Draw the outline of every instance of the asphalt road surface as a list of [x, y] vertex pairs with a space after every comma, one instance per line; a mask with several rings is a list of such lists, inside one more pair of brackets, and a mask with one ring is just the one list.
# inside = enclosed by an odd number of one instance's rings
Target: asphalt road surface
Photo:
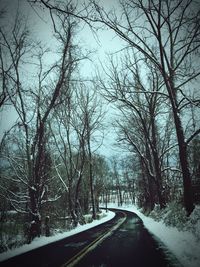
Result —
[[19, 266], [20, 267], [67, 267], [71, 266], [84, 267], [119, 267], [179, 267], [181, 266], [175, 258], [159, 241], [155, 240], [149, 232], [145, 229], [141, 220], [136, 214], [130, 212], [118, 210], [112, 210], [116, 212], [116, 216], [110, 221], [83, 232], [42, 247], [12, 258], [6, 261], [0, 263], [0, 266], [5, 267]]

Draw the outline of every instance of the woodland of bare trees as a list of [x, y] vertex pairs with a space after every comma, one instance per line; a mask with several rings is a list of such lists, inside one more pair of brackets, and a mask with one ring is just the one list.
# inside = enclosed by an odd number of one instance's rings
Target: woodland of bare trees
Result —
[[[6, 106], [12, 106], [17, 114], [18, 118], [15, 124], [2, 136], [0, 151], [1, 163], [0, 197], [1, 251], [6, 249], [4, 233], [8, 234], [6, 225], [14, 215], [17, 220], [16, 231], [22, 231], [26, 237], [25, 242], [31, 242], [34, 237], [45, 233], [49, 235], [49, 228], [73, 227], [86, 222], [84, 215], [90, 213], [93, 220], [97, 218], [101, 204], [116, 201], [120, 206], [124, 203], [131, 203], [150, 211], [156, 206], [163, 210], [172, 200], [182, 204], [188, 216], [192, 213], [195, 204], [200, 202], [200, 122], [199, 115], [200, 101], [199, 84], [200, 66], [199, 62], [200, 34], [200, 6], [193, 0], [181, 1], [159, 0], [117, 1], [116, 8], [110, 10], [94, 0], [79, 3], [74, 1], [55, 1], [37, 0], [28, 2], [31, 9], [45, 9], [50, 15], [50, 22], [55, 40], [55, 48], [44, 47], [40, 41], [33, 40], [31, 33], [23, 16], [18, 12], [12, 24], [1, 23], [0, 32], [0, 65], [1, 95], [0, 101], [2, 112]], [[98, 40], [98, 31], [112, 30], [124, 48], [116, 53], [107, 56], [106, 63], [102, 61], [93, 77], [85, 79], [81, 74], [81, 63], [92, 59], [92, 54], [78, 43], [76, 37], [81, 23], [87, 26]], [[105, 121], [105, 102], [115, 107], [117, 115], [115, 121], [109, 121], [109, 125], [117, 134], [117, 139], [113, 141], [113, 147], [124, 152], [125, 156], [106, 158], [98, 153], [106, 134]], [[6, 10], [1, 10], [0, 19], [4, 23], [6, 16]]]
[[[158, 106], [158, 102], [164, 102], [169, 105], [168, 109], [162, 109], [171, 117], [176, 136], [180, 169], [183, 185], [183, 200], [186, 211], [188, 215], [194, 210], [194, 203], [192, 189], [192, 178], [189, 164], [188, 151], [190, 144], [194, 139], [198, 140], [198, 135], [200, 132], [199, 124], [195, 126], [190, 133], [186, 133], [184, 117], [188, 108], [192, 108], [194, 113], [199, 111], [199, 99], [198, 86], [195, 82], [198, 78], [200, 73], [198, 61], [199, 57], [199, 42], [200, 28], [199, 5], [194, 1], [131, 1], [125, 1], [120, 3], [121, 9], [121, 15], [120, 20], [115, 12], [107, 13], [93, 2], [96, 8], [97, 20], [111, 29], [122, 39], [127, 43], [128, 60], [125, 59], [126, 64], [121, 78], [118, 71], [114, 65], [114, 71], [109, 72], [107, 77], [113, 81], [111, 93], [104, 82], [103, 87], [110, 98], [115, 101], [120, 102], [135, 110], [139, 117], [143, 127], [142, 132], [145, 136], [147, 130], [148, 132], [147, 136], [149, 144], [145, 144], [145, 150], [148, 150], [144, 160], [141, 150], [122, 126], [124, 133], [128, 142], [130, 142], [139, 155], [150, 179], [153, 179], [156, 186], [160, 206], [163, 207], [165, 201], [162, 196], [163, 187], [162, 182], [162, 173], [161, 164], [162, 162], [159, 154], [156, 118]], [[146, 104], [143, 103], [147, 97], [147, 106], [148, 111], [145, 110], [145, 120], [149, 114], [148, 122], [145, 122], [141, 114]], [[142, 73], [144, 82], [139, 77], [138, 72]], [[137, 103], [134, 103], [139, 97], [143, 99]], [[130, 68], [130, 75], [126, 73]], [[148, 81], [148, 88], [144, 85]], [[150, 67], [150, 75], [147, 74]], [[188, 117], [190, 121], [191, 113]], [[140, 64], [141, 60], [144, 64]]]
[[[100, 99], [95, 93], [92, 83], [84, 84], [79, 75], [79, 62], [87, 59], [90, 53], [84, 54], [73, 40], [77, 21], [65, 14], [56, 14], [55, 38], [57, 42], [55, 61], [51, 65], [46, 64], [45, 57], [52, 57], [52, 52], [32, 40], [29, 31], [25, 26], [25, 22], [19, 13], [8, 35], [8, 29], [1, 27], [1, 79], [3, 84], [2, 105], [12, 105], [18, 115], [18, 119], [16, 123], [4, 136], [1, 143], [1, 197], [8, 210], [12, 210], [21, 215], [24, 221], [28, 223], [26, 231], [29, 243], [36, 236], [40, 236], [45, 218], [50, 215], [70, 218], [70, 223], [74, 226], [80, 223], [84, 223], [84, 214], [89, 212], [91, 203], [93, 219], [97, 216], [96, 211], [94, 182], [96, 172], [93, 168], [94, 160], [105, 160], [99, 156], [94, 158], [96, 144], [93, 136], [100, 126], [101, 136], [103, 113]], [[57, 208], [62, 201], [64, 202], [62, 210]], [[50, 212], [55, 209], [55, 213]], [[26, 69], [30, 70], [27, 74]], [[99, 141], [101, 143], [102, 136]]]

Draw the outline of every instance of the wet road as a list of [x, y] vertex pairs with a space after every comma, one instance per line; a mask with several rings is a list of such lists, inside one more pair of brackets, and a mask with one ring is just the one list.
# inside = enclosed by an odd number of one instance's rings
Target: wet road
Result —
[[155, 240], [152, 236], [144, 227], [141, 221], [137, 215], [132, 213], [126, 212], [127, 217], [125, 221], [112, 235], [99, 245], [85, 257], [81, 260], [75, 266], [79, 267], [88, 266], [106, 266], [113, 267], [117, 266], [124, 267], [122, 266], [131, 267], [152, 267], [181, 266], [174, 257], [174, 256], [169, 253], [166, 248], [164, 249], [162, 244]]
[[9, 267], [16, 266], [59, 267], [75, 266], [79, 267], [94, 266], [121, 267], [169, 267], [178, 267], [180, 266], [174, 257], [165, 249], [163, 249], [160, 243], [154, 239], [144, 227], [142, 222], [136, 214], [124, 211], [115, 210], [116, 216], [110, 221], [86, 231], [34, 250], [23, 254], [1, 263], [0, 266]]

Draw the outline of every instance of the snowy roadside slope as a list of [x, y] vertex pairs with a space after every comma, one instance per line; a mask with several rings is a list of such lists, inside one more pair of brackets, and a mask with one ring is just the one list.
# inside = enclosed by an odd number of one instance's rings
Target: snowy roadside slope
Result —
[[185, 267], [200, 267], [200, 243], [195, 235], [190, 232], [183, 231], [179, 231], [176, 227], [171, 227], [167, 226], [161, 221], [156, 221], [146, 216], [139, 211], [137, 207], [129, 206], [124, 206], [120, 207], [114, 204], [111, 204], [107, 207], [113, 208], [117, 208], [122, 209], [136, 213], [142, 220], [145, 226], [154, 236], [162, 241], [164, 245], [168, 248], [171, 253], [175, 255], [179, 262]]
[[53, 236], [48, 237], [44, 237], [36, 238], [33, 240], [31, 244], [27, 244], [15, 249], [9, 250], [0, 254], [0, 262], [15, 256], [29, 251], [34, 249], [45, 245], [62, 239], [68, 237], [86, 230], [101, 224], [110, 220], [115, 216], [115, 213], [111, 211], [108, 211], [107, 214], [104, 210], [103, 212], [105, 215], [106, 216], [101, 219], [97, 220], [94, 220], [93, 222], [83, 225], [78, 225], [76, 228], [69, 231], [57, 234]]

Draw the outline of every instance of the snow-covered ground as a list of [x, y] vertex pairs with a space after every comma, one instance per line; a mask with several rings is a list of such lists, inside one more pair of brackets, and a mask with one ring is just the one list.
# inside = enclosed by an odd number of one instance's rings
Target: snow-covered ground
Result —
[[[164, 244], [167, 248], [178, 260], [184, 267], [199, 267], [200, 265], [200, 221], [197, 222], [198, 226], [197, 227], [199, 232], [195, 234], [189, 231], [181, 231], [174, 227], [166, 226], [163, 221], [156, 221], [151, 218], [146, 216], [139, 211], [137, 207], [133, 207], [133, 205], [129, 206], [124, 206], [120, 207], [120, 209], [131, 211], [137, 214], [142, 220], [145, 227], [158, 239]], [[111, 204], [107, 207], [114, 208], [119, 208], [116, 204]], [[198, 207], [198, 208], [200, 212], [200, 207]]]
[[112, 219], [115, 215], [115, 213], [111, 211], [109, 211], [106, 213], [107, 212], [103, 210], [103, 213], [105, 213], [101, 216], [102, 218], [98, 220], [94, 220], [93, 222], [83, 225], [78, 225], [76, 228], [69, 231], [63, 233], [59, 233], [53, 236], [48, 237], [44, 237], [36, 238], [30, 243], [32, 244], [28, 244], [21, 246], [21, 247], [9, 250], [0, 254], [0, 262], [12, 257], [23, 253], [34, 249], [53, 242], [57, 241], [70, 236], [86, 230], [96, 226]]
[[[113, 208], [118, 208], [134, 212], [141, 218], [145, 227], [158, 239], [165, 245], [172, 254], [176, 256], [180, 263], [185, 267], [200, 267], [200, 220], [196, 221], [196, 232], [188, 231], [181, 231], [174, 227], [167, 226], [162, 220], [158, 221], [144, 215], [140, 211], [137, 207], [129, 206], [125, 206], [119, 207], [115, 204], [109, 204], [108, 207]], [[44, 245], [64, 238], [88, 229], [107, 221], [114, 217], [114, 212], [108, 211], [105, 217], [101, 219], [85, 225], [80, 225], [75, 229], [64, 233], [60, 233], [50, 237], [44, 237], [36, 238], [32, 243], [28, 245], [24, 245], [18, 248], [0, 254], [0, 261], [7, 259], [14, 256]], [[199, 214], [200, 210], [199, 206], [195, 212]], [[193, 216], [194, 221], [197, 216]]]

